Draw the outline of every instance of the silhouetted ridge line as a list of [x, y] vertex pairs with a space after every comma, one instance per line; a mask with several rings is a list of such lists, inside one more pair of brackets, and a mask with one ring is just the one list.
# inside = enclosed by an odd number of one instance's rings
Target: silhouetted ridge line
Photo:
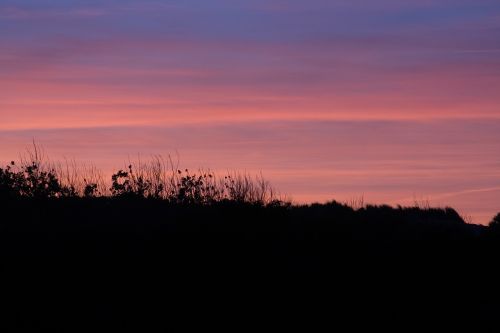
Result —
[[[500, 293], [497, 263], [500, 252], [500, 214], [487, 227], [466, 223], [453, 208], [411, 207], [365, 205], [362, 200], [354, 201], [354, 207], [334, 201], [323, 204], [295, 205], [280, 199], [262, 177], [230, 175], [219, 177], [209, 171], [192, 173], [158, 157], [151, 162], [134, 164], [113, 174], [108, 185], [95, 168], [81, 169], [67, 164], [63, 167], [43, 160], [43, 154], [36, 148], [19, 162], [13, 162], [0, 170], [0, 273], [5, 287], [0, 300], [3, 331], [91, 331], [104, 325], [112, 331], [134, 328], [135, 331], [162, 331], [179, 321], [183, 328], [195, 321], [205, 324], [222, 316], [219, 323], [234, 319], [237, 326], [254, 324], [259, 327], [273, 320], [282, 328], [297, 326], [296, 318], [303, 319], [304, 331], [334, 327], [344, 320], [351, 326], [363, 319], [369, 323], [384, 320], [391, 324], [402, 318], [413, 325], [436, 319], [450, 323], [470, 318], [473, 325], [494, 319], [500, 310]], [[256, 309], [267, 314], [264, 319], [255, 314]]]

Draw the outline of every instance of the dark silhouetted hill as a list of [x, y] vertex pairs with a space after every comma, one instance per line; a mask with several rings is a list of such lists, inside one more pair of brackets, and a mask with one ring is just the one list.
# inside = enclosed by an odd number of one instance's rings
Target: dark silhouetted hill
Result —
[[0, 255], [2, 283], [2, 325], [6, 331], [74, 331], [117, 330], [156, 331], [203, 329], [309, 331], [341, 329], [346, 324], [353, 330], [363, 326], [402, 329], [438, 327], [443, 330], [455, 327], [478, 330], [481, 325], [495, 325], [499, 309], [498, 257], [500, 246], [500, 232], [498, 215], [489, 226], [466, 224], [455, 210], [411, 207], [367, 206], [356, 209], [337, 202], [308, 205], [293, 205], [278, 198], [265, 181], [234, 175], [219, 178], [210, 173], [191, 173], [174, 169], [169, 178], [153, 173], [136, 174], [132, 166], [113, 175], [109, 193], [97, 182], [82, 180], [79, 186], [65, 184], [55, 170], [32, 161], [19, 167], [15, 162], [0, 171]]

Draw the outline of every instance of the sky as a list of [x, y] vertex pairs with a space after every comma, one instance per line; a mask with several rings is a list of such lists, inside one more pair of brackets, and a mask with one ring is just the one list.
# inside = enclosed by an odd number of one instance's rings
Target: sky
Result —
[[106, 171], [121, 167], [130, 156], [179, 153], [182, 166], [261, 173], [296, 202], [351, 200], [362, 196], [369, 203], [412, 204], [417, 200], [443, 206], [450, 205], [476, 223], [487, 223], [500, 209], [500, 2], [496, 0], [205, 0], [140, 1], [0, 0], [0, 163], [16, 158], [34, 138], [53, 159], [68, 158], [91, 162]]

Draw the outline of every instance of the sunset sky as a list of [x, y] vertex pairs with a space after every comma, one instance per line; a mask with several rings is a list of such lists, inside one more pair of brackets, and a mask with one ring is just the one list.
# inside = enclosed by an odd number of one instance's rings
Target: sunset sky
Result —
[[261, 171], [277, 188], [299, 202], [346, 200], [362, 196], [368, 203], [413, 204], [414, 200], [427, 200], [436, 205], [451, 205], [477, 223], [487, 223], [500, 209], [500, 0], [202, 0], [142, 1], [0, 0], [0, 162], [13, 160], [35, 139], [53, 159], [73, 158], [79, 161], [91, 161], [105, 171], [122, 167], [128, 156], [179, 153], [182, 165], [189, 168], [205, 167], [220, 170]]

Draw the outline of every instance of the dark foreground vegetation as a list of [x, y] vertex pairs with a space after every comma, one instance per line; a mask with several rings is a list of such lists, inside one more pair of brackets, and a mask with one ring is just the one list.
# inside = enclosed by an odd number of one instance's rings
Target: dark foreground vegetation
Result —
[[117, 331], [125, 329], [148, 332], [157, 331], [202, 329], [259, 330], [287, 331], [292, 330], [315, 331], [346, 327], [351, 331], [361, 327], [406, 330], [414, 328], [447, 330], [456, 327], [477, 331], [479, 327], [499, 325], [499, 291], [500, 215], [488, 227], [468, 224], [452, 209], [413, 207], [364, 206], [355, 208], [336, 202], [304, 206], [292, 205], [278, 198], [263, 179], [232, 175], [217, 177], [209, 172], [192, 173], [164, 167], [160, 161], [116, 172], [108, 186], [97, 177], [72, 177], [42, 162], [36, 151], [28, 158], [0, 170], [0, 251], [2, 286], [1, 331]]

